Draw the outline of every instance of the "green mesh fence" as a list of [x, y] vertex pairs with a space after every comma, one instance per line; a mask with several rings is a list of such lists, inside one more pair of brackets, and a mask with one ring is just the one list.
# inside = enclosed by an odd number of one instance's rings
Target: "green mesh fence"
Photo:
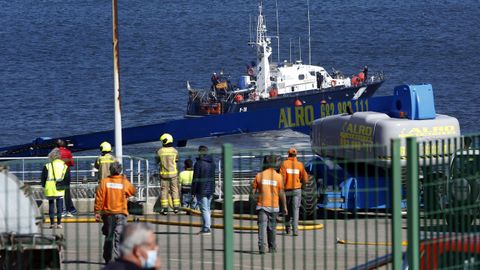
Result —
[[[147, 222], [153, 224], [163, 269], [371, 269], [376, 266], [393, 269], [392, 259], [396, 258], [396, 265], [402, 265], [407, 247], [407, 220], [400, 215], [406, 211], [407, 187], [405, 155], [400, 155], [400, 146], [393, 147], [397, 152], [392, 154], [392, 146], [374, 146], [338, 147], [319, 149], [298, 149], [297, 159], [304, 164], [309, 176], [308, 181], [301, 188], [299, 223], [298, 230], [287, 232], [286, 217], [281, 213], [274, 219], [276, 246], [269, 246], [265, 238], [265, 254], [260, 254], [257, 204], [252, 193], [252, 183], [258, 173], [263, 170], [264, 156], [276, 156], [275, 170], [287, 156], [287, 149], [277, 150], [268, 149], [240, 150], [226, 146], [222, 149], [210, 148], [215, 166], [215, 190], [211, 203], [211, 234], [199, 234], [202, 228], [202, 215], [196, 205], [182, 206], [176, 214], [173, 199], [169, 199], [168, 212], [161, 214], [160, 191], [160, 180], [153, 153], [124, 159], [125, 173], [137, 189], [136, 200], [129, 203], [129, 222]], [[78, 213], [62, 218], [63, 228], [49, 228], [48, 203], [43, 197], [38, 178], [46, 159], [30, 160], [24, 159], [0, 161], [21, 177], [19, 183], [27, 183], [34, 196], [34, 203], [42, 203], [40, 213], [34, 214], [38, 221], [43, 221], [32, 234], [48, 238], [50, 242], [36, 245], [32, 256], [25, 253], [27, 244], [9, 242], [5, 239], [18, 239], [20, 234], [5, 233], [2, 237], [0, 259], [2, 267], [6, 269], [34, 269], [55, 268], [59, 265], [64, 269], [101, 269], [104, 265], [102, 224], [95, 221], [93, 211], [96, 184], [95, 172], [91, 167], [94, 157], [76, 157], [77, 167], [72, 168], [73, 179], [71, 189]], [[422, 219], [427, 216], [435, 223], [445, 224], [440, 213], [424, 211], [426, 203], [422, 200]], [[198, 153], [180, 150], [178, 169], [182, 172], [184, 159], [191, 158], [195, 163]], [[3, 194], [0, 198], [2, 205], [12, 204], [10, 197]], [[5, 224], [18, 224], [25, 222], [17, 214], [18, 223], [6, 218]], [[439, 182], [436, 177], [427, 184]], [[43, 252], [41, 246], [50, 247]]]
[[478, 225], [480, 181], [479, 175], [480, 171], [479, 136], [469, 136], [455, 139], [418, 143], [418, 163], [419, 169], [418, 178], [421, 194], [419, 203], [420, 207], [419, 215], [420, 221], [418, 234], [414, 236], [418, 238], [420, 243], [419, 247], [420, 251], [419, 264], [424, 269], [480, 269]]

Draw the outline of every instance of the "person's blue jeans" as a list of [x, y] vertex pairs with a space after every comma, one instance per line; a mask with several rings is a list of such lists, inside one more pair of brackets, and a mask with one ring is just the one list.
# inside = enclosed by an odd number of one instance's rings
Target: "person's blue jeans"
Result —
[[185, 188], [187, 187], [182, 186], [181, 192], [182, 196], [182, 206], [186, 208], [195, 209], [199, 208], [198, 207], [196, 198], [192, 195], [190, 187]]
[[49, 208], [49, 213], [50, 221], [52, 225], [54, 224], [55, 210], [55, 206], [56, 204], [57, 212], [57, 224], [61, 224], [62, 213], [63, 209], [63, 197], [50, 197], [48, 198]]
[[200, 208], [202, 219], [202, 231], [209, 231], [211, 226], [211, 218], [210, 207], [212, 199], [212, 198], [211, 194], [210, 196], [201, 196], [198, 198], [198, 202], [200, 206]]

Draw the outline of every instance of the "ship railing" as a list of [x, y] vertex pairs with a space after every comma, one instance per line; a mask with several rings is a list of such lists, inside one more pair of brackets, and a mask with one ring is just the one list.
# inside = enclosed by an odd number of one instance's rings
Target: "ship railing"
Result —
[[369, 79], [368, 77], [367, 80], [364, 82], [368, 84], [381, 82], [385, 80], [385, 76], [383, 72], [383, 71], [379, 72], [376, 72], [372, 74], [368, 74]]
[[[212, 92], [212, 90], [208, 89], [195, 89], [195, 90], [190, 98], [190, 101], [196, 101], [205, 102], [210, 100]], [[226, 91], [222, 98], [222, 100], [230, 101], [234, 101], [235, 96], [239, 94], [244, 96], [249, 93], [253, 91], [255, 89], [252, 87], [245, 89], [238, 89], [231, 91]]]
[[[30, 185], [39, 185], [41, 180], [41, 175], [44, 165], [49, 161], [47, 157], [10, 157], [6, 158], [0, 158], [0, 166], [7, 167], [12, 174], [16, 175], [19, 180]], [[99, 156], [74, 156], [74, 165], [70, 168], [71, 180], [72, 186], [81, 185], [86, 185], [94, 183], [97, 183], [98, 171], [94, 166], [96, 160]], [[148, 187], [149, 179], [149, 164], [148, 160], [143, 158], [125, 155], [123, 158], [123, 172], [136, 187]]]
[[201, 100], [199, 101], [205, 100], [205, 97], [209, 97], [208, 96], [211, 90], [209, 89], [194, 89], [194, 91], [191, 91], [190, 98], [189, 96], [190, 101], [192, 101]]

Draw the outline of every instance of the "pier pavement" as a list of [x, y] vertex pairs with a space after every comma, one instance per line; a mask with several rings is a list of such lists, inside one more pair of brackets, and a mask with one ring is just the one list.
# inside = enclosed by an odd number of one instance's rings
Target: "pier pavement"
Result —
[[[350, 219], [339, 216], [335, 219], [325, 218], [313, 221], [317, 224], [322, 224], [321, 229], [301, 230], [299, 236], [285, 235], [283, 231], [277, 231], [277, 253], [259, 254], [257, 241], [256, 221], [252, 219], [248, 220], [238, 219], [234, 221], [234, 259], [234, 269], [348, 269], [374, 258], [391, 252], [391, 246], [384, 243], [389, 241], [391, 224], [390, 219], [384, 216], [367, 216], [362, 219]], [[155, 232], [159, 246], [159, 255], [162, 262], [162, 269], [223, 269], [223, 232], [221, 218], [213, 218], [212, 222], [217, 228], [212, 229], [212, 235], [202, 236], [198, 235], [200, 220], [200, 216], [182, 214], [178, 215], [170, 214], [166, 216], [157, 215], [139, 216], [133, 217], [154, 221]], [[62, 234], [65, 240], [65, 247], [62, 253], [62, 269], [101, 269], [103, 265], [102, 253], [103, 239], [101, 232], [101, 223], [91, 222], [84, 222], [93, 219], [91, 215], [65, 219], [64, 228], [53, 230], [44, 225], [42, 231], [47, 234]], [[348, 244], [341, 244], [338, 240], [344, 240]]]

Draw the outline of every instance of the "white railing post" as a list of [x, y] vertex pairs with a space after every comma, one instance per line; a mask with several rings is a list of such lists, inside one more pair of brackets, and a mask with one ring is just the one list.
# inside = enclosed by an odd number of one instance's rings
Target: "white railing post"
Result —
[[129, 164], [130, 162], [130, 178], [133, 184], [134, 180], [134, 169], [133, 160], [129, 155], [128, 157], [130, 161]]

